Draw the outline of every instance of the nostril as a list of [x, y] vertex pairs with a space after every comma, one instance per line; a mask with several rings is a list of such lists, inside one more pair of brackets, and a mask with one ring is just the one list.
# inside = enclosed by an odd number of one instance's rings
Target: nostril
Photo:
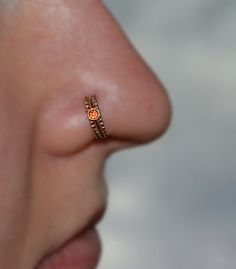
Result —
[[[102, 108], [103, 119], [111, 138], [116, 141], [125, 141], [125, 144], [134, 143], [146, 143], [160, 137], [167, 129], [171, 120], [171, 107], [169, 98], [164, 88], [157, 83], [158, 87], [138, 92], [134, 94], [124, 90], [123, 94], [117, 93], [115, 99], [110, 98], [109, 94], [104, 95], [100, 92], [96, 92]], [[66, 90], [59, 94], [59, 92], [47, 101], [40, 111], [38, 137], [40, 142], [47, 152], [54, 155], [67, 155], [74, 154], [81, 151], [93, 142], [94, 138], [94, 134], [89, 122], [85, 107], [84, 100], [85, 94], [82, 92]], [[106, 143], [109, 144], [110, 140]]]

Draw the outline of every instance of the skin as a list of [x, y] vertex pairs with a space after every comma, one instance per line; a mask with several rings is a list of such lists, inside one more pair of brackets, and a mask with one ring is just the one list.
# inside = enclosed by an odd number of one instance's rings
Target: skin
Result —
[[[137, 53], [105, 6], [99, 0], [30, 0], [0, 1], [0, 146], [0, 268], [15, 269], [33, 269], [45, 253], [60, 245], [84, 225], [96, 209], [107, 203], [107, 189], [103, 174], [105, 160], [116, 151], [150, 142], [159, 137], [168, 127], [170, 120], [170, 104], [164, 88], [157, 78]], [[86, 116], [83, 100], [84, 96], [97, 95], [106, 128], [111, 136], [108, 141], [94, 141], [93, 133]]]

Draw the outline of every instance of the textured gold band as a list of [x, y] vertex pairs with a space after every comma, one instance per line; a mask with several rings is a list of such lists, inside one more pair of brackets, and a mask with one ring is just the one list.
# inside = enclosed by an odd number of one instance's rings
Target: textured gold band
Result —
[[95, 138], [99, 140], [107, 139], [109, 136], [106, 131], [102, 117], [96, 96], [97, 95], [95, 95], [88, 97], [86, 95], [85, 100], [85, 104], [87, 115], [91, 125], [94, 132]]

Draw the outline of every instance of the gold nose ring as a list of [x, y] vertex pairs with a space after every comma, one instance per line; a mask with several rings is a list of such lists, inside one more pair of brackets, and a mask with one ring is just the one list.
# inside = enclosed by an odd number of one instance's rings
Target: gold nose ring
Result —
[[88, 97], [89, 96], [85, 96], [85, 104], [88, 120], [89, 120], [93, 130], [95, 138], [99, 140], [107, 139], [109, 136], [107, 133], [106, 128], [105, 128], [101, 113], [98, 103], [96, 95], [95, 95]]

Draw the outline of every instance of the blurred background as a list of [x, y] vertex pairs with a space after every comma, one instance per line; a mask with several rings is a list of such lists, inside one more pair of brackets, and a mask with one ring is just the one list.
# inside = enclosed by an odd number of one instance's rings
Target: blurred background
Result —
[[99, 269], [210, 269], [236, 269], [236, 122], [236, 0], [230, 0], [107, 0], [105, 1], [137, 49], [158, 75], [168, 90], [174, 107], [174, 115], [171, 127], [166, 135], [156, 142], [142, 147], [120, 152], [112, 156], [107, 163], [106, 175], [110, 193], [108, 212], [99, 228], [103, 241], [104, 252]]

